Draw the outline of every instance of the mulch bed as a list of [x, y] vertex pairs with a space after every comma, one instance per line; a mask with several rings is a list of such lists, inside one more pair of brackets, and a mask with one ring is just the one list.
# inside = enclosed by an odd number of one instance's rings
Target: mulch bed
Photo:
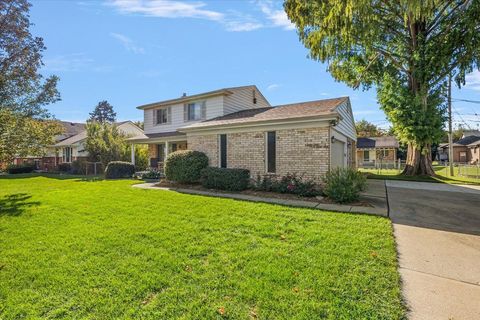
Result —
[[[163, 179], [154, 186], [168, 188], [176, 188], [187, 189], [210, 192], [214, 193], [223, 194], [240, 194], [260, 197], [267, 198], [273, 198], [287, 200], [299, 200], [312, 202], [326, 204], [338, 204], [330, 199], [326, 197], [302, 197], [297, 195], [291, 194], [264, 191], [260, 191], [249, 189], [242, 191], [227, 191], [212, 189], [208, 189], [199, 184], [184, 184], [176, 183]], [[346, 204], [347, 205], [358, 206], [373, 207], [370, 203], [363, 201], [359, 201], [355, 202]]]

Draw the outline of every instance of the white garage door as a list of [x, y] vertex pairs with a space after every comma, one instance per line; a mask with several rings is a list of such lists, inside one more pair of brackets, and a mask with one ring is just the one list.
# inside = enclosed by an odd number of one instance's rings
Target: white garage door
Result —
[[345, 143], [338, 140], [331, 144], [331, 168], [333, 169], [339, 167], [343, 168], [345, 165]]

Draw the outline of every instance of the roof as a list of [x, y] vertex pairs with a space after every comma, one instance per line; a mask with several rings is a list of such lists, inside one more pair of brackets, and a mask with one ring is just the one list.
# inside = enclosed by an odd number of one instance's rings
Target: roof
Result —
[[255, 85], [246, 85], [248, 86], [243, 86], [224, 88], [211, 91], [192, 95], [188, 95], [182, 96], [178, 98], [170, 99], [143, 105], [137, 107], [137, 109], [145, 109], [162, 105], [166, 105], [188, 101], [195, 99], [203, 98], [211, 96], [224, 95], [233, 94], [232, 90], [251, 87], [256, 89], [260, 92]]
[[480, 136], [470, 135], [472, 136], [467, 136], [461, 139], [454, 143], [454, 145], [458, 145], [465, 146], [472, 144], [478, 141], [480, 141]]
[[335, 111], [336, 107], [348, 100], [348, 97], [337, 98], [320, 100], [281, 105], [273, 107], [260, 108], [244, 110], [233, 113], [208, 120], [190, 125], [179, 129], [180, 131], [185, 130], [223, 126], [229, 125], [264, 122], [279, 120], [287, 120], [308, 118], [317, 117], [339, 116], [338, 112]]
[[63, 121], [59, 121], [59, 123], [63, 126], [64, 130], [62, 134], [56, 136], [55, 140], [58, 142], [64, 140], [77, 134], [85, 130], [86, 123], [78, 123]]
[[384, 136], [380, 137], [363, 137], [357, 138], [357, 148], [363, 149], [382, 148], [397, 148], [399, 147], [399, 143], [397, 139], [395, 137], [391, 136]]

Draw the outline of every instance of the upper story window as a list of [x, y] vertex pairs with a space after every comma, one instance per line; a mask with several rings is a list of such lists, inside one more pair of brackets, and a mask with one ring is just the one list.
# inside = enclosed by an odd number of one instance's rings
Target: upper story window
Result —
[[198, 102], [188, 103], [184, 105], [184, 120], [187, 121], [201, 120], [206, 118], [206, 105], [205, 101], [201, 102]]
[[154, 110], [154, 123], [155, 125], [166, 124], [170, 123], [170, 107], [166, 108], [158, 109]]

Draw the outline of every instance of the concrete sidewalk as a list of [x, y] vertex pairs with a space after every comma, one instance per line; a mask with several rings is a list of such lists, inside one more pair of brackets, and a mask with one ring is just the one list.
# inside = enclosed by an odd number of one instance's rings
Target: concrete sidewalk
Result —
[[333, 211], [355, 213], [362, 213], [382, 216], [386, 217], [388, 214], [388, 210], [386, 198], [385, 185], [383, 181], [379, 180], [372, 180], [372, 183], [368, 186], [367, 191], [362, 194], [361, 199], [373, 205], [372, 207], [335, 204], [326, 204], [318, 201], [293, 200], [289, 199], [271, 198], [249, 195], [238, 193], [234, 193], [207, 191], [191, 189], [177, 188], [168, 188], [154, 186], [158, 183], [145, 183], [133, 185], [136, 188], [158, 190], [166, 190], [189, 194], [227, 198], [241, 200], [256, 202], [260, 202], [298, 207], [326, 210], [327, 211]]
[[397, 181], [386, 181], [390, 210], [390, 217], [393, 223], [399, 257], [400, 273], [402, 278], [403, 292], [410, 310], [410, 319], [480, 320], [480, 188], [473, 186], [464, 186], [429, 183]]

